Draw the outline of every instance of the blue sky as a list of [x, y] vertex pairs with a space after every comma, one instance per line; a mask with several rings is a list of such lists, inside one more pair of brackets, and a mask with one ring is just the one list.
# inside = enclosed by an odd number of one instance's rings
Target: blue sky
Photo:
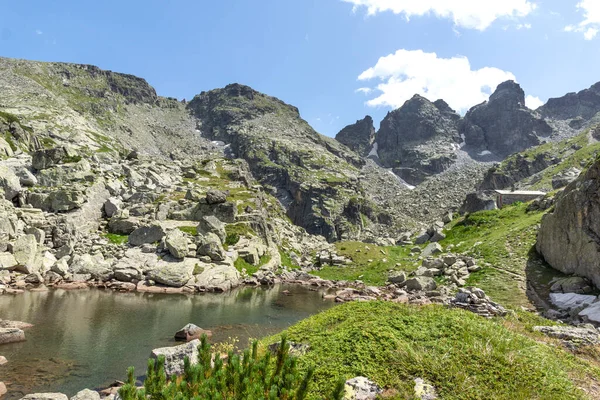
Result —
[[418, 91], [434, 100], [441, 96], [462, 112], [485, 97], [498, 82], [514, 76], [528, 94], [542, 100], [583, 89], [600, 80], [600, 0], [216, 0], [131, 0], [92, 2], [77, 0], [5, 0], [0, 25], [0, 56], [28, 59], [84, 63], [143, 77], [162, 95], [189, 99], [199, 92], [238, 82], [279, 98], [298, 107], [303, 117], [319, 132], [332, 136], [345, 126], [368, 114], [373, 116], [377, 126], [386, 113]]

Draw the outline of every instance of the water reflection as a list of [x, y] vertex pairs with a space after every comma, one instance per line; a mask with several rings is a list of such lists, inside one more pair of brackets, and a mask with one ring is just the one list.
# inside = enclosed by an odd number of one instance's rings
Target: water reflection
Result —
[[[243, 345], [252, 337], [260, 337], [278, 332], [297, 321], [333, 305], [321, 299], [322, 293], [297, 286], [279, 286], [271, 289], [259, 289], [243, 288], [227, 294], [209, 294], [197, 296], [130, 293], [116, 293], [99, 290], [79, 291], [65, 291], [61, 290], [12, 296], [0, 296], [0, 318], [26, 321], [36, 325], [26, 332], [27, 342], [0, 346], [0, 354], [8, 358], [9, 363], [0, 367], [0, 380], [7, 384], [9, 392], [8, 398], [19, 398], [21, 394], [36, 391], [61, 391], [71, 395], [84, 387], [96, 387], [124, 377], [126, 368], [133, 364], [140, 374], [145, 368], [147, 358], [152, 348], [174, 344], [172, 337], [175, 331], [189, 322], [213, 331], [213, 341], [225, 340], [229, 337], [238, 337]], [[283, 290], [288, 290], [292, 296], [283, 295]]]

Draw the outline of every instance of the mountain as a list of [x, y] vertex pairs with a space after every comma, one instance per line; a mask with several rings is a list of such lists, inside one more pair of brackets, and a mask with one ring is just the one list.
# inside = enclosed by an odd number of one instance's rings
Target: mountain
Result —
[[375, 136], [375, 130], [372, 117], [367, 116], [363, 119], [358, 121], [354, 124], [348, 125], [337, 134], [335, 138], [337, 141], [343, 144], [361, 156], [366, 157], [371, 150]]

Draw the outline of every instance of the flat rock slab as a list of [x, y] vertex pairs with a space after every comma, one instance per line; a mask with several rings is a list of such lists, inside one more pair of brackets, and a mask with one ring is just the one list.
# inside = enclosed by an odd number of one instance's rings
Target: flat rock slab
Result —
[[583, 327], [561, 326], [535, 326], [532, 330], [546, 334], [547, 336], [572, 342], [590, 345], [595, 345], [600, 343], [600, 335], [598, 330], [593, 327]]
[[0, 344], [4, 344], [18, 342], [25, 340], [25, 334], [22, 329], [10, 328], [0, 328]]
[[33, 327], [33, 324], [28, 323], [19, 321], [4, 320], [0, 320], [0, 328], [7, 328], [22, 329], [20, 330], [25, 329]]
[[365, 377], [355, 377], [345, 382], [345, 394], [344, 399], [351, 400], [373, 400], [377, 398], [383, 391], [379, 386]]
[[592, 304], [596, 300], [596, 296], [589, 295], [585, 295], [573, 293], [550, 293], [550, 302], [560, 309], [564, 310], [568, 310], [583, 306]]

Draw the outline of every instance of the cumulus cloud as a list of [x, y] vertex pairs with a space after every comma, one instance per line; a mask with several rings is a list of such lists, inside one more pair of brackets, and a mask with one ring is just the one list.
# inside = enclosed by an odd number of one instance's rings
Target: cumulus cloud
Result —
[[530, 95], [527, 95], [525, 99], [526, 106], [531, 109], [534, 110], [540, 107], [544, 104], [544, 101], [543, 101], [538, 97]]
[[368, 95], [374, 90], [371, 88], [366, 87], [362, 87], [355, 90], [356, 93], [361, 93], [367, 95]]
[[536, 8], [536, 4], [528, 0], [401, 0], [341, 0], [354, 5], [354, 12], [364, 7], [369, 15], [374, 15], [378, 13], [389, 11], [402, 15], [408, 20], [412, 17], [433, 14], [439, 18], [452, 19], [455, 25], [463, 28], [485, 30], [496, 20], [502, 18], [512, 18], [523, 17], [529, 14]]
[[583, 33], [584, 39], [591, 40], [595, 38], [600, 31], [600, 2], [597, 0], [581, 0], [576, 6], [579, 11], [583, 13], [584, 19], [578, 25], [569, 25], [564, 28], [566, 32], [578, 32]]
[[44, 32], [38, 29], [34, 32], [38, 35], [42, 35], [43, 33]]
[[497, 68], [489, 67], [473, 70], [467, 57], [459, 56], [448, 58], [439, 58], [436, 53], [427, 53], [420, 50], [410, 50], [400, 49], [396, 53], [380, 58], [374, 67], [369, 68], [358, 76], [359, 81], [369, 81], [377, 79], [381, 82], [372, 90], [377, 92], [378, 96], [368, 101], [367, 105], [374, 107], [380, 106], [397, 108], [401, 106], [415, 94], [419, 94], [432, 101], [443, 99], [452, 107], [462, 113], [466, 112], [469, 108], [486, 100], [499, 84], [507, 80], [515, 80], [515, 76], [511, 73]]

